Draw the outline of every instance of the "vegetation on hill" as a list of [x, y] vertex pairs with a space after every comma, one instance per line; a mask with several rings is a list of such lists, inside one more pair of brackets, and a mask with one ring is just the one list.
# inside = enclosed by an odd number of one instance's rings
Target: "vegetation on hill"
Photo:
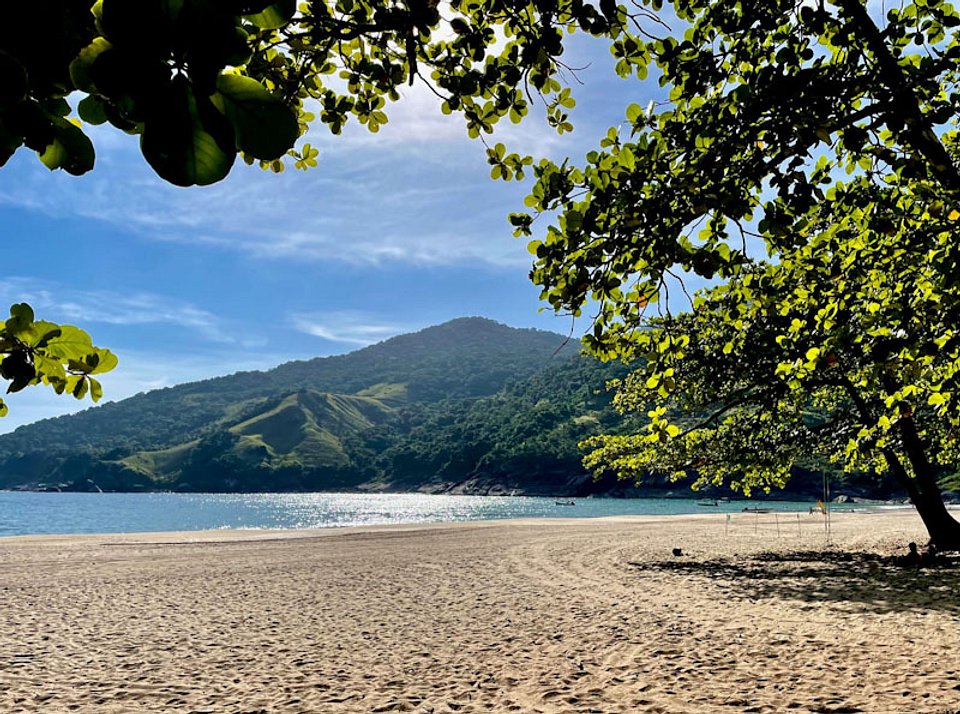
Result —
[[117, 450], [124, 453], [159, 448], [191, 440], [216, 427], [235, 422], [259, 411], [267, 401], [305, 388], [351, 395], [382, 385], [402, 385], [409, 400], [429, 402], [442, 399], [480, 396], [496, 392], [508, 379], [530, 374], [546, 365], [555, 351], [564, 348], [564, 339], [557, 334], [535, 330], [517, 330], [480, 318], [462, 318], [412, 334], [398, 336], [349, 354], [287, 363], [271, 370], [245, 372], [156, 390], [76, 414], [37, 422], [0, 437], [0, 458], [40, 451], [101, 453]]
[[[337, 357], [289, 363], [267, 372], [243, 373], [157, 391], [75, 415], [41, 422], [0, 438], [0, 487], [97, 490], [264, 491], [348, 490], [577, 495], [626, 491], [615, 479], [597, 480], [583, 467], [580, 442], [600, 434], [629, 434], [640, 428], [641, 419], [616, 413], [607, 382], [628, 376], [628, 367], [583, 357], [559, 335], [533, 330], [518, 330], [477, 318], [457, 320]], [[819, 491], [820, 472], [804, 471], [792, 491], [810, 498]], [[647, 482], [652, 494], [661, 494], [672, 485], [656, 474]], [[191, 414], [191, 421], [176, 421], [180, 412]]]
[[606, 365], [590, 359], [575, 357], [563, 360], [526, 379], [514, 380], [493, 396], [474, 401], [459, 401], [424, 413], [384, 450], [377, 462], [380, 471], [391, 484], [418, 488], [445, 489], [469, 488], [487, 490], [555, 493], [589, 486], [589, 481], [581, 464], [582, 454], [577, 444], [584, 438], [604, 430], [621, 430], [625, 422], [611, 407], [611, 398], [605, 384], [626, 372], [621, 365]]
[[[103, 489], [170, 488], [217, 490], [270, 490], [354, 487], [370, 481], [387, 488], [393, 475], [382, 455], [388, 448], [411, 449], [417, 439], [428, 440], [430, 419], [456, 419], [479, 400], [499, 393], [505, 386], [569, 362], [576, 348], [558, 334], [534, 330], [517, 330], [480, 318], [464, 318], [408, 335], [403, 335], [347, 355], [288, 363], [268, 372], [247, 372], [155, 391], [67, 417], [41, 421], [0, 438], [0, 486], [11, 487], [23, 484], [93, 482]], [[571, 430], [564, 448], [573, 455], [580, 430]], [[581, 476], [583, 471], [575, 457], [566, 460]], [[606, 379], [597, 376], [591, 383], [599, 389]], [[501, 435], [496, 438], [501, 449], [506, 443]], [[577, 384], [580, 393], [589, 387]], [[453, 441], [446, 448], [460, 448]]]

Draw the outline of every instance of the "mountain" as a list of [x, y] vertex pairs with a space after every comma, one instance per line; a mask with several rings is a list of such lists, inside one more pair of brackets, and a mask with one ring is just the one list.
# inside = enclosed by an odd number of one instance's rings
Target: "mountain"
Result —
[[[270, 370], [240, 373], [149, 392], [72, 415], [37, 422], [0, 437], [0, 488], [122, 491], [155, 490], [230, 492], [297, 491], [419, 491], [437, 493], [522, 494], [567, 496], [606, 495], [692, 495], [682, 486], [651, 476], [639, 490], [609, 478], [597, 482], [583, 470], [578, 442], [593, 434], [636, 432], [643, 424], [615, 413], [606, 384], [627, 374], [624, 365], [602, 363], [580, 356], [576, 344], [553, 332], [512, 328], [481, 318], [463, 318], [338, 356], [286, 363]], [[821, 491], [819, 470], [798, 470], [789, 484], [791, 497], [813, 498]], [[890, 497], [876, 483], [846, 483], [850, 495]]]
[[6, 455], [52, 449], [60, 451], [152, 448], [197, 436], [213, 424], [236, 418], [259, 407], [261, 401], [305, 389], [351, 394], [383, 384], [403, 384], [411, 401], [430, 402], [448, 398], [483, 396], [497, 391], [509, 379], [527, 375], [545, 366], [553, 354], [566, 343], [562, 335], [531, 329], [518, 330], [481, 318], [463, 318], [411, 334], [402, 335], [345, 355], [286, 363], [268, 371], [250, 371], [156, 390], [66, 416], [37, 422], [0, 437], [0, 460]]
[[[553, 474], [542, 488], [587, 479], [576, 452], [576, 440], [604, 421], [614, 417], [607, 397], [594, 395], [618, 369], [577, 357], [577, 345], [558, 334], [530, 329], [515, 329], [481, 318], [463, 318], [339, 356], [287, 363], [271, 370], [241, 373], [157, 390], [67, 416], [38, 422], [0, 437], [0, 488], [59, 487], [117, 490], [169, 488], [183, 490], [423, 489], [451, 491], [470, 479], [480, 478], [475, 490], [496, 490], [495, 480], [508, 477], [513, 485], [534, 463], [539, 474]], [[464, 423], [472, 438], [462, 439], [454, 425]], [[518, 426], [529, 416], [527, 431], [539, 429], [537, 437]], [[587, 381], [583, 369], [595, 371]]]

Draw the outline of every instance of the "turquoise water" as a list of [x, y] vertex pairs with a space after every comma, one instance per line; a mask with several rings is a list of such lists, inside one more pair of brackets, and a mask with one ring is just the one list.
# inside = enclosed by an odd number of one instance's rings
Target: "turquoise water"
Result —
[[561, 506], [553, 498], [461, 496], [407, 494], [117, 494], [0, 492], [0, 536], [43, 534], [112, 533], [247, 528], [283, 529], [549, 517], [594, 517], [628, 515], [665, 515], [691, 513], [741, 512], [744, 507], [773, 507], [780, 511], [807, 511], [812, 502], [768, 502], [732, 501], [705, 508], [688, 499], [577, 499], [574, 506]]
[[694, 500], [653, 498], [635, 499], [577, 499], [574, 506], [557, 505], [557, 499], [510, 496], [440, 496], [420, 494], [353, 494], [331, 493], [237, 494], [111, 493], [25, 493], [0, 491], [0, 536], [76, 533], [137, 533], [155, 531], [187, 531], [226, 528], [317, 528], [520, 518], [594, 518], [603, 516], [741, 512], [745, 506], [775, 507], [777, 511], [806, 511], [812, 503], [783, 501], [762, 503], [747, 501], [720, 502], [717, 506], [698, 506]]

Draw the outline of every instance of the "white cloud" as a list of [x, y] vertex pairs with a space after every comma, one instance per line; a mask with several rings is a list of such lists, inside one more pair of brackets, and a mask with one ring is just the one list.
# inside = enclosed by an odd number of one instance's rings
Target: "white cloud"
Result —
[[[140, 154], [136, 140], [108, 127], [90, 128], [98, 151], [98, 166], [91, 174], [77, 179], [44, 169], [29, 152], [20, 152], [4, 170], [16, 179], [0, 183], [0, 203], [60, 218], [80, 218], [101, 222], [143, 239], [195, 245], [272, 260], [359, 263], [401, 262], [413, 265], [525, 265], [530, 262], [521, 242], [512, 240], [506, 214], [521, 209], [526, 185], [495, 183], [490, 179], [482, 142], [469, 140], [461, 115], [444, 116], [439, 109], [440, 100], [421, 83], [402, 89], [403, 98], [387, 107], [391, 120], [376, 136], [353, 122], [340, 137], [317, 125], [304, 140], [321, 148], [320, 166], [305, 173], [291, 168], [279, 176], [237, 163], [228, 179], [213, 186], [184, 190], [168, 185], [154, 175]], [[534, 108], [532, 116], [517, 127], [504, 119], [491, 140], [505, 142], [510, 149], [537, 155], [578, 152], [583, 141], [559, 136], [541, 119], [542, 109]]]
[[[413, 148], [385, 141], [379, 149], [366, 148], [343, 152], [310, 172], [276, 176], [240, 165], [224, 184], [182, 191], [149, 176], [141, 158], [76, 181], [21, 162], [18, 180], [0, 185], [0, 202], [57, 217], [81, 217], [109, 224], [124, 232], [145, 239], [201, 246], [275, 260], [378, 265], [384, 261], [437, 265], [474, 263], [519, 264], [524, 260], [523, 247], [511, 239], [506, 213], [522, 206], [523, 187], [491, 185], [479, 144], [449, 154], [439, 164], [435, 146], [397, 158]], [[474, 168], [461, 168], [468, 159]]]
[[212, 313], [177, 299], [146, 292], [129, 293], [106, 290], [82, 290], [24, 277], [0, 277], [0, 302], [28, 302], [40, 318], [58, 322], [101, 323], [113, 325], [136, 325], [165, 324], [179, 326], [195, 331], [208, 340], [215, 342], [232, 343], [238, 340], [222, 330], [222, 320]]
[[354, 311], [339, 311], [327, 313], [297, 313], [290, 316], [289, 323], [298, 331], [326, 340], [364, 346], [376, 343], [398, 334], [411, 331], [409, 326], [382, 322], [365, 313]]
[[[414, 84], [400, 89], [400, 100], [386, 103], [384, 109], [389, 121], [374, 134], [354, 120], [349, 121], [341, 135], [334, 136], [322, 125], [316, 123], [304, 140], [321, 149], [321, 159], [355, 153], [362, 150], [373, 150], [378, 153], [387, 152], [397, 155], [416, 156], [420, 161], [442, 160], [445, 149], [469, 147], [482, 155], [483, 147], [482, 142], [469, 139], [465, 120], [459, 112], [444, 116], [441, 110], [442, 100], [419, 79]], [[545, 103], [533, 93], [528, 116], [517, 125], [505, 118], [496, 123], [493, 134], [483, 135], [488, 142], [502, 142], [515, 150], [538, 156], [556, 155], [558, 148], [571, 144], [571, 137], [562, 137], [545, 122]]]

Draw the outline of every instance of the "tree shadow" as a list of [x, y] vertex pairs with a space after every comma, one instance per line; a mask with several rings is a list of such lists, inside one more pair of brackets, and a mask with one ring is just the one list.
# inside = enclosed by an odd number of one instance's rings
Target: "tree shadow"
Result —
[[960, 615], [960, 558], [944, 558], [936, 564], [904, 567], [896, 564], [892, 558], [874, 553], [824, 550], [820, 551], [799, 551], [783, 553], [765, 552], [747, 555], [740, 559], [724, 558], [702, 561], [684, 558], [644, 562], [629, 562], [630, 566], [641, 572], [659, 572], [703, 576], [720, 585], [730, 600], [787, 599], [809, 602], [831, 601], [856, 604], [869, 611], [880, 613], [910, 610], [936, 610]]

